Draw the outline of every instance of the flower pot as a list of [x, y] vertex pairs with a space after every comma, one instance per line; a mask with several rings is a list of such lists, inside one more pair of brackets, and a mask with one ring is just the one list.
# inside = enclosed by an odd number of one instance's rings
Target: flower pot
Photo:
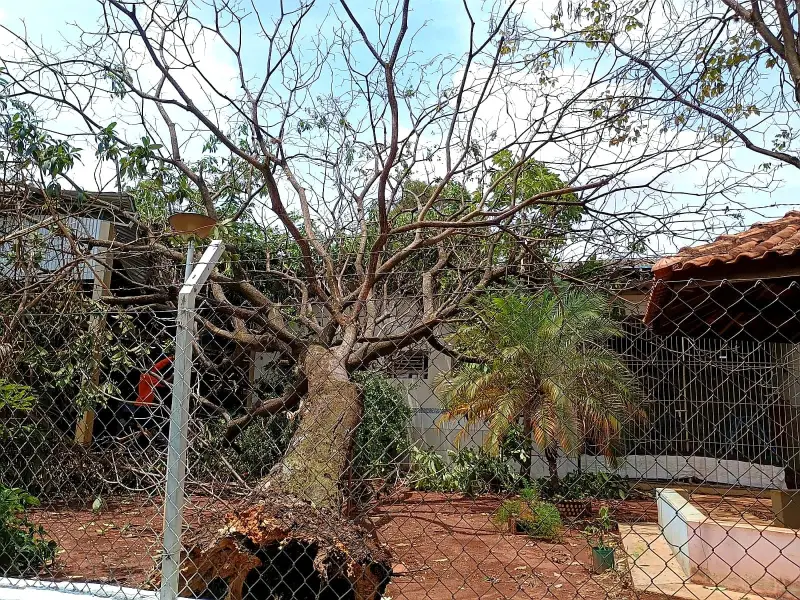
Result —
[[608, 547], [592, 547], [592, 560], [594, 573], [599, 574], [615, 567], [615, 552], [614, 548]]

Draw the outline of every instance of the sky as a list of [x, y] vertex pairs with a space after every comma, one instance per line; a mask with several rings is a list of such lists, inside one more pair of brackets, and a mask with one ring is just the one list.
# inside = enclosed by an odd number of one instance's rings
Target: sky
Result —
[[[76, 21], [84, 25], [93, 23], [99, 13], [96, 3], [92, 0], [28, 0], [24, 2], [5, 2], [0, 5], [0, 23], [17, 30], [24, 24], [29, 36], [35, 40], [42, 40], [50, 49], [57, 50], [65, 37], [75, 36], [75, 30], [68, 25]], [[415, 45], [423, 50], [424, 55], [434, 56], [463, 51], [466, 41], [466, 20], [460, 8], [462, 0], [427, 0], [418, 4], [425, 9], [415, 10], [412, 16], [411, 30], [416, 31], [424, 22], [425, 26], [416, 33]], [[793, 169], [782, 169], [779, 175], [783, 182], [771, 191], [748, 191], [746, 197], [738, 197], [737, 201], [760, 210], [747, 211], [744, 216], [745, 224], [776, 217], [797, 206], [800, 192], [800, 179]], [[225, 54], [210, 49], [206, 58], [213, 69], [220, 72], [230, 71], [230, 80], [235, 78], [235, 66], [225, 58]], [[88, 156], [84, 164], [77, 169], [77, 179], [83, 184], [95, 176], [95, 166]], [[754, 159], [746, 150], [736, 150], [730, 160], [751, 165]], [[373, 3], [355, 0], [352, 5], [355, 12], [363, 14], [370, 9]], [[525, 10], [546, 14], [546, 3], [531, 3]], [[325, 14], [324, 2], [312, 17], [322, 20]], [[704, 182], [701, 172], [696, 187], [701, 188]], [[262, 0], [256, 4], [269, 7], [269, 0]], [[697, 223], [698, 232], [704, 224]]]

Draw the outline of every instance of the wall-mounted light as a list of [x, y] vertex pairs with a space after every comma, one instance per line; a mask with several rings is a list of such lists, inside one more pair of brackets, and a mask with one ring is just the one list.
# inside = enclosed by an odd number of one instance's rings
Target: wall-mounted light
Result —
[[194, 236], [203, 239], [208, 237], [217, 223], [217, 220], [206, 215], [195, 213], [184, 212], [171, 215], [168, 220], [171, 228], [176, 234], [188, 239], [188, 243], [186, 264], [184, 281], [187, 280], [192, 270], [192, 266], [194, 250]]

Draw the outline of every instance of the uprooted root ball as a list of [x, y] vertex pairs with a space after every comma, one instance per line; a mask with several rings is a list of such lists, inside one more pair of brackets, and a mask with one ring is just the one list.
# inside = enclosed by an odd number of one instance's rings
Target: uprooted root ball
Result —
[[230, 600], [302, 600], [307, 598], [317, 600], [379, 600], [389, 581], [390, 565], [387, 554], [365, 531], [332, 512], [316, 509], [306, 502], [285, 495], [260, 502], [225, 516], [225, 526], [211, 539], [196, 539], [182, 566], [183, 584], [197, 597], [213, 597]]

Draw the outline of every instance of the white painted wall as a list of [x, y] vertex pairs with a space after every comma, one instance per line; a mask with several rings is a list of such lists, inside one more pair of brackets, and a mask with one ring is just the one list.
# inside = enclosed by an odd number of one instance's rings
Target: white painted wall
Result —
[[[658, 480], [665, 481], [694, 479], [709, 483], [742, 486], [764, 489], [786, 489], [783, 468], [768, 465], [752, 464], [747, 462], [695, 456], [670, 456], [630, 455], [620, 458], [615, 468], [611, 466], [604, 457], [584, 455], [581, 458], [581, 468], [588, 472], [610, 471], [633, 480]], [[562, 456], [559, 463], [559, 472], [562, 476], [579, 469], [577, 458]], [[547, 464], [542, 456], [536, 456], [533, 461], [532, 470], [532, 477], [542, 477], [548, 473]]]
[[691, 576], [693, 570], [689, 552], [689, 540], [694, 536], [696, 527], [705, 517], [679, 493], [672, 489], [660, 488], [655, 491], [658, 510], [658, 521], [662, 530], [662, 534], [671, 548], [676, 559], [687, 577]]
[[798, 565], [800, 561], [800, 541], [795, 530], [768, 526], [754, 526], [740, 520], [718, 520], [703, 514], [675, 490], [659, 488], [656, 492], [660, 528], [685, 574], [694, 583], [702, 585], [773, 598], [795, 598], [800, 596], [800, 582], [798, 578]]
[[160, 594], [155, 591], [124, 587], [116, 585], [80, 582], [76, 581], [55, 582], [0, 577], [0, 600], [74, 600], [81, 597], [88, 598], [101, 598], [109, 600], [158, 600]]

